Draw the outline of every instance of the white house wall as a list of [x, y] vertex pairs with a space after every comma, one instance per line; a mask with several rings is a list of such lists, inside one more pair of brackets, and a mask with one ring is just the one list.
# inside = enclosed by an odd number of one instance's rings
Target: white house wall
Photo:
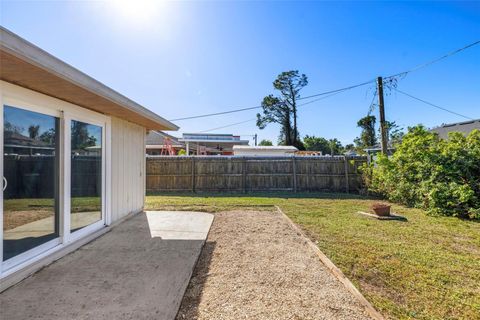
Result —
[[129, 122], [118, 118], [112, 117], [111, 122], [111, 186], [112, 190], [111, 209], [111, 221], [112, 223], [131, 213], [142, 211], [144, 206], [145, 190], [145, 142], [146, 132], [144, 127]]

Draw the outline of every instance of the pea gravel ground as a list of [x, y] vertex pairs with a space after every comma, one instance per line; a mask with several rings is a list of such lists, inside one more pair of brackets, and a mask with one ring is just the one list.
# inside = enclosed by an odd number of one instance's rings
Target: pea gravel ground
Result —
[[231, 211], [216, 213], [215, 219], [178, 313], [177, 320], [191, 319], [214, 320], [253, 319], [370, 319], [354, 296], [336, 279], [322, 263], [314, 251], [299, 234], [297, 234], [280, 213], [274, 212]]

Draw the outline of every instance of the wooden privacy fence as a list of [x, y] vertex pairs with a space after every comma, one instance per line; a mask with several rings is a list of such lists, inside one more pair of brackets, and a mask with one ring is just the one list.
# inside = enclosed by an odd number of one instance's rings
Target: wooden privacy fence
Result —
[[300, 157], [246, 157], [232, 156], [228, 157], [200, 156], [147, 156], [146, 163], [146, 193], [155, 193], [168, 191], [215, 192], [232, 192], [277, 191], [310, 192], [318, 191], [341, 192], [357, 192], [361, 189], [363, 184], [359, 168], [363, 164], [367, 162], [367, 157], [320, 156]]
[[[36, 197], [37, 198], [53, 198], [55, 193], [55, 187], [59, 180], [59, 170], [55, 156], [49, 155], [4, 155], [4, 176], [8, 183], [7, 187], [4, 192], [4, 199], [15, 199]], [[74, 156], [71, 160], [71, 178], [72, 182], [71, 197], [98, 196], [101, 192], [101, 158], [98, 156]]]

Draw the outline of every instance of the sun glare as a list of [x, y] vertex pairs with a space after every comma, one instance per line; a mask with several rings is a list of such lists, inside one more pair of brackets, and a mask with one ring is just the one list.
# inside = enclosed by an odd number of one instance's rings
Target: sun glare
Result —
[[109, 0], [115, 12], [120, 15], [122, 19], [127, 19], [139, 23], [143, 22], [147, 22], [152, 19], [160, 8], [164, 1], [158, 0], [159, 1], [151, 0]]

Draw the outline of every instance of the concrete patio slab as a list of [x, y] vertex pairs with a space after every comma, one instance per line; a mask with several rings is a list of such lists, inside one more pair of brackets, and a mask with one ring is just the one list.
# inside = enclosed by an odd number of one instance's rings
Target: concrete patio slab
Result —
[[[55, 222], [55, 218], [52, 212], [52, 215], [48, 217], [30, 222], [22, 225], [15, 228], [4, 231], [4, 239], [11, 240], [21, 239], [31, 237], [41, 237], [53, 233]], [[87, 226], [101, 219], [101, 214], [98, 210], [94, 212], [81, 212], [75, 213], [71, 215], [71, 225], [72, 229], [77, 229], [82, 227]]]
[[0, 315], [2, 319], [160, 319], [174, 319], [213, 220], [213, 215], [199, 212], [162, 212], [158, 211], [139, 214], [117, 226], [103, 236], [61, 259], [9, 289], [0, 294]]
[[209, 214], [203, 214], [196, 212], [162, 212], [160, 217], [157, 212], [153, 211], [154, 212], [146, 212], [152, 238], [153, 237], [161, 237], [162, 239], [183, 240], [205, 240], [213, 220], [213, 215]]

